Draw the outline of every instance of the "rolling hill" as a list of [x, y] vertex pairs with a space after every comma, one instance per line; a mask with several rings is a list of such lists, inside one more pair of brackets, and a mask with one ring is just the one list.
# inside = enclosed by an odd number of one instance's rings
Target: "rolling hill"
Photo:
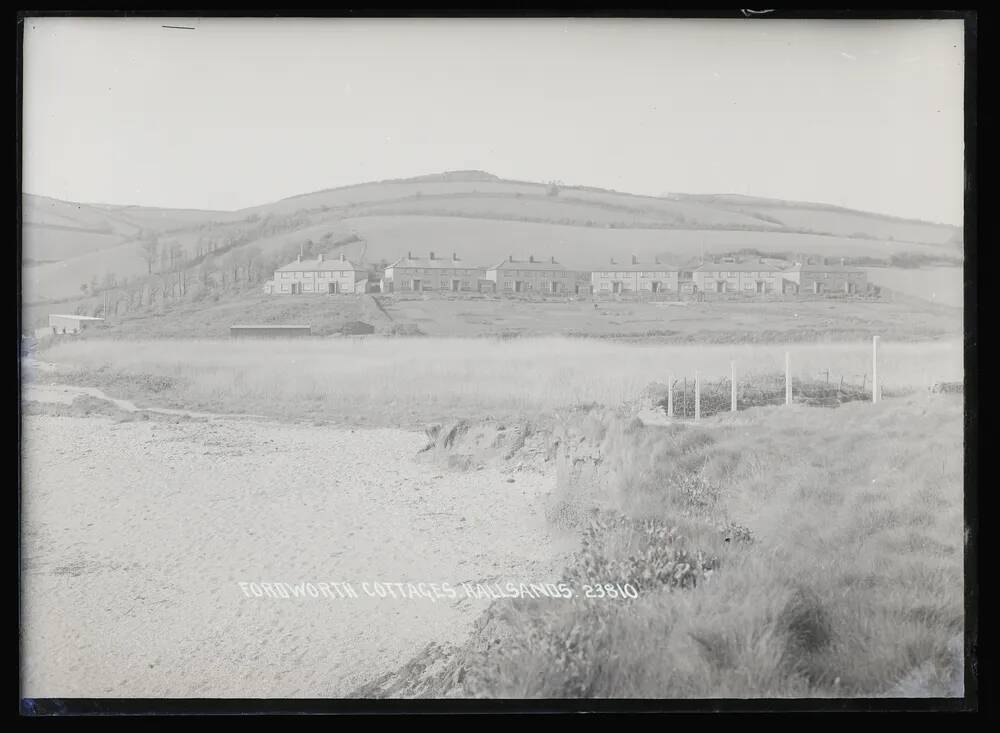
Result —
[[30, 194], [22, 195], [22, 248], [24, 302], [62, 301], [80, 297], [82, 284], [114, 274], [117, 279], [146, 275], [147, 265], [140, 252], [140, 239], [155, 233], [163, 246], [177, 245], [187, 261], [210, 251], [230, 251], [252, 246], [260, 253], [274, 256], [307, 240], [335, 240], [354, 235], [363, 240], [346, 251], [371, 262], [392, 261], [406, 252], [458, 253], [465, 261], [485, 266], [507, 256], [553, 256], [570, 266], [587, 267], [616, 258], [661, 256], [667, 261], [686, 261], [696, 256], [740, 249], [885, 259], [894, 254], [917, 254], [954, 262], [961, 259], [961, 228], [824, 205], [729, 195], [673, 195], [656, 198], [594, 188], [505, 180], [481, 171], [456, 171], [400, 180], [366, 183], [299, 195], [268, 204], [230, 212], [74, 203]]

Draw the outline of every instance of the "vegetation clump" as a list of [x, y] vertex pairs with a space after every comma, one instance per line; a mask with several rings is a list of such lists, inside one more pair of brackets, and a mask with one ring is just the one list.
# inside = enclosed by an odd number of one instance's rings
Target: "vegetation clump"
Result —
[[[580, 550], [563, 577], [577, 586], [605, 579], [617, 585], [632, 585], [640, 591], [648, 591], [661, 588], [676, 589], [694, 589], [700, 580], [707, 580], [720, 566], [719, 558], [699, 550], [688, 549], [686, 537], [680, 533], [677, 526], [663, 520], [634, 520], [620, 514], [612, 514], [595, 520], [583, 533]], [[629, 549], [624, 557], [615, 557], [609, 550], [609, 543], [626, 542]]]

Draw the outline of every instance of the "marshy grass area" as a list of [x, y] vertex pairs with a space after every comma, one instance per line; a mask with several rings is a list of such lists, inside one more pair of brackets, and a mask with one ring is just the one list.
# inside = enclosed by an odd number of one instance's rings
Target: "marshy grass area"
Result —
[[358, 692], [363, 695], [395, 694], [420, 696], [713, 698], [774, 697], [962, 696], [963, 692], [963, 406], [959, 395], [923, 395], [871, 404], [851, 403], [818, 417], [814, 408], [756, 408], [729, 420], [713, 419], [703, 426], [652, 427], [604, 410], [578, 411], [555, 437], [561, 452], [558, 487], [549, 519], [584, 530], [584, 546], [566, 569], [564, 579], [575, 583], [635, 584], [639, 598], [512, 599], [496, 600], [467, 644], [438, 656], [432, 672], [417, 659], [401, 673]]
[[[51, 378], [96, 387], [144, 406], [155, 405], [223, 413], [249, 413], [284, 419], [304, 419], [419, 428], [428, 422], [459, 418], [479, 419], [485, 416], [533, 415], [583, 404], [614, 406], [637, 398], [649, 384], [699, 372], [707, 385], [729, 377], [730, 361], [736, 360], [739, 380], [747, 381], [784, 371], [784, 353], [790, 351], [794, 378], [804, 382], [819, 380], [860, 384], [871, 375], [871, 343], [671, 346], [617, 343], [559, 337], [504, 339], [439, 339], [363, 337], [320, 341], [282, 340], [85, 340], [60, 342], [39, 353], [39, 358], [66, 366], [67, 371]], [[916, 343], [882, 343], [879, 370], [886, 390], [924, 389], [935, 382], [962, 381], [963, 370], [961, 341], [936, 341]]]

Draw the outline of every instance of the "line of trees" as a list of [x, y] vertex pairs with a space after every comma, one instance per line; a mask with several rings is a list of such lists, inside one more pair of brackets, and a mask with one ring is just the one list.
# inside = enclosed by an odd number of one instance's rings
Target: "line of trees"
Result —
[[240, 231], [216, 240], [202, 239], [204, 250], [192, 256], [177, 242], [160, 242], [156, 234], [141, 237], [139, 251], [147, 265], [147, 274], [121, 278], [113, 272], [106, 272], [102, 279], [95, 277], [80, 286], [82, 295], [91, 296], [90, 300], [77, 306], [76, 313], [104, 317], [114, 317], [145, 309], [163, 310], [171, 302], [196, 301], [209, 297], [216, 299], [225, 293], [235, 293], [260, 289], [278, 267], [289, 262], [301, 253], [306, 258], [311, 258], [361, 240], [354, 234], [335, 240], [332, 232], [325, 233], [317, 242], [310, 239], [289, 242], [279, 250], [265, 254], [259, 245], [243, 243], [248, 232]]

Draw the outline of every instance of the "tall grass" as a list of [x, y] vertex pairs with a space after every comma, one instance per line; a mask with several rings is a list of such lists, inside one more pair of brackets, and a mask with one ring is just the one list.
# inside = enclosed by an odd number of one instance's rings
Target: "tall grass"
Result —
[[[220, 411], [341, 416], [349, 411], [383, 412], [387, 415], [436, 415], [466, 417], [514, 412], [547, 411], [585, 402], [613, 406], [634, 397], [651, 381], [664, 381], [667, 375], [692, 378], [696, 369], [707, 379], [728, 376], [730, 360], [736, 360], [740, 374], [782, 371], [785, 351], [790, 350], [795, 375], [814, 377], [821, 373], [859, 383], [871, 371], [869, 343], [756, 346], [661, 346], [549, 337], [505, 340], [432, 338], [243, 341], [211, 340], [137, 341], [87, 340], [57, 344], [44, 353], [43, 358], [65, 364], [131, 396], [145, 398], [141, 377], [166, 378], [170, 388], [160, 390], [155, 397], [182, 406]], [[886, 388], [920, 387], [929, 381], [961, 380], [962, 354], [960, 342], [882, 344], [879, 370]]]
[[[963, 688], [963, 615], [962, 400], [942, 395], [845, 406], [817, 420], [815, 410], [756, 409], [734, 422], [704, 426], [641, 427], [605, 411], [602, 431], [582, 423], [572, 443], [590, 455], [596, 442], [601, 457], [593, 493], [571, 472], [560, 476], [560, 502], [598, 500], [630, 521], [611, 524], [598, 548], [587, 544], [573, 576], [593, 583], [622, 583], [624, 568], [656, 569], [682, 551], [714, 570], [689, 587], [637, 580], [643, 591], [635, 601], [518, 599], [495, 602], [478, 634], [456, 656], [457, 680], [436, 693], [497, 697], [722, 697], [961, 696]], [[640, 543], [635, 540], [650, 521], [671, 530]], [[734, 517], [746, 531], [746, 542], [731, 528]]]

